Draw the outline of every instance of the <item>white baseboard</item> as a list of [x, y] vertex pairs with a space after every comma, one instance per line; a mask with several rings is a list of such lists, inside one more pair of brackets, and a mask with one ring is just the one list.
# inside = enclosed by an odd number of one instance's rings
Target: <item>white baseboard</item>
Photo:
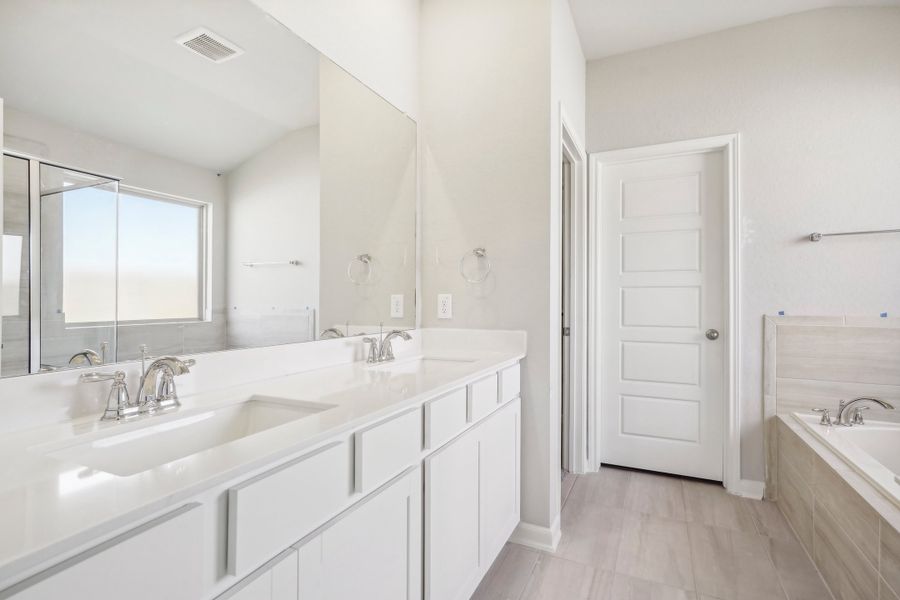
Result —
[[557, 516], [552, 526], [548, 527], [540, 526], [524, 522], [519, 523], [509, 540], [510, 542], [543, 551], [554, 552], [559, 544], [561, 534], [559, 516]]
[[763, 497], [765, 489], [765, 483], [761, 481], [742, 479], [738, 481], [737, 487], [727, 490], [732, 494], [752, 499], [761, 500]]

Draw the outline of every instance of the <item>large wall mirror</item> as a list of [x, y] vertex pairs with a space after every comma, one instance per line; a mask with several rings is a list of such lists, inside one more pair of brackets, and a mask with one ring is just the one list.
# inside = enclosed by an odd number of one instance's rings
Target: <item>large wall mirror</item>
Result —
[[138, 359], [141, 355], [182, 354], [301, 342], [415, 326], [416, 123], [247, 0], [67, 1], [4, 0], [0, 5], [0, 98], [4, 99], [2, 229], [2, 341], [0, 377]]

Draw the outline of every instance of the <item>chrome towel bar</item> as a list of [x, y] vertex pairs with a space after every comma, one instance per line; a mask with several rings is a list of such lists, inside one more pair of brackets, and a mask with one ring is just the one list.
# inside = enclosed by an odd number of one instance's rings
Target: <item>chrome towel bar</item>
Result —
[[888, 229], [884, 230], [859, 231], [851, 232], [825, 233], [816, 232], [809, 235], [809, 240], [812, 242], [816, 242], [821, 241], [823, 237], [842, 236], [864, 235], [877, 234], [900, 233], [900, 229]]

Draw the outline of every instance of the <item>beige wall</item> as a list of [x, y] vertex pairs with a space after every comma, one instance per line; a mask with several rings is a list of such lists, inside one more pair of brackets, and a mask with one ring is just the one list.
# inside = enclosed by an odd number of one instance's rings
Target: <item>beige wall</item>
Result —
[[900, 9], [859, 8], [822, 10], [789, 16], [593, 62], [588, 65], [587, 106], [588, 151], [599, 151], [737, 132], [741, 134], [740, 159], [742, 218], [742, 369], [741, 374], [742, 478], [763, 480], [762, 375], [762, 316], [783, 310], [790, 314], [841, 314], [874, 315], [900, 312], [900, 287], [894, 274], [900, 272], [900, 236], [829, 239], [814, 245], [804, 239], [811, 232], [897, 227], [900, 222], [898, 143], [900, 139]]
[[[522, 521], [548, 529], [558, 513], [558, 499], [553, 497], [554, 485], [558, 490], [558, 447], [559, 443], [557, 394], [552, 361], [552, 294], [548, 285], [555, 267], [550, 226], [552, 217], [550, 148], [551, 128], [551, 40], [549, 0], [426, 0], [422, 5], [421, 35], [422, 197], [422, 325], [429, 326], [527, 330], [528, 354], [523, 366]], [[485, 247], [494, 269], [481, 285], [467, 284], [457, 271], [460, 258], [477, 246]], [[436, 319], [437, 294], [453, 293], [453, 319]]]
[[[348, 324], [373, 332], [372, 327], [384, 322], [385, 329], [415, 327], [416, 245], [416, 123], [324, 56], [320, 62], [320, 106], [321, 226], [320, 329]], [[371, 285], [355, 285], [348, 279], [348, 263], [365, 252], [375, 258], [376, 272]], [[394, 294], [403, 294], [405, 311], [402, 318], [390, 317], [390, 296]]]
[[[226, 276], [228, 348], [308, 341], [315, 339], [312, 316], [318, 305], [319, 290], [320, 196], [319, 165], [319, 127], [313, 126], [292, 132], [229, 172], [226, 178], [228, 205]], [[299, 259], [300, 266], [245, 267], [244, 262], [279, 262]]]

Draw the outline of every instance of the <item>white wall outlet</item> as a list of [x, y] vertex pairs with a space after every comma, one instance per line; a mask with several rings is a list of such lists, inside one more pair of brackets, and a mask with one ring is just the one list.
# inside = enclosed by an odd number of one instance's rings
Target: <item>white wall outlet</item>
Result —
[[391, 318], [402, 318], [404, 315], [404, 294], [395, 294], [391, 295], [390, 302], [390, 314]]
[[440, 319], [452, 319], [452, 294], [438, 294], [438, 302], [437, 317]]

